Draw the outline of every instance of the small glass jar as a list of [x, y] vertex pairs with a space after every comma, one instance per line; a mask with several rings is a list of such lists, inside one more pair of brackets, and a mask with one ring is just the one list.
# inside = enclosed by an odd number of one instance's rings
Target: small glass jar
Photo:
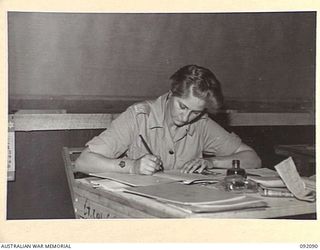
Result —
[[247, 177], [245, 169], [240, 168], [240, 160], [232, 160], [232, 168], [227, 169], [227, 176], [234, 175], [239, 175], [245, 178]]

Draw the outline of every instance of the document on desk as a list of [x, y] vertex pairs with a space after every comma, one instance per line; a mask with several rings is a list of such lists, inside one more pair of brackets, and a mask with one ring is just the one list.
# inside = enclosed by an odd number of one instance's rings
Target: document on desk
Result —
[[224, 175], [219, 173], [212, 175], [206, 175], [190, 173], [182, 173], [178, 170], [167, 170], [165, 171], [158, 172], [152, 175], [141, 175], [122, 173], [105, 172], [103, 173], [90, 173], [90, 175], [106, 179], [112, 180], [132, 186], [147, 186], [175, 182], [183, 182], [184, 184], [188, 184], [204, 182], [210, 182], [212, 183], [217, 182], [222, 179]]
[[155, 199], [157, 200], [179, 208], [185, 211], [197, 213], [206, 212], [212, 212], [234, 210], [248, 208], [266, 207], [268, 204], [259, 198], [249, 197], [243, 194], [238, 194], [220, 190], [209, 189], [204, 186], [192, 185], [184, 185], [178, 182], [173, 183], [163, 184], [145, 187], [135, 187], [125, 188], [125, 192]]
[[298, 173], [295, 165], [294, 162], [291, 157], [290, 157], [276, 165], [275, 168], [283, 181], [286, 185], [288, 189], [292, 192], [297, 199], [307, 201], [315, 201], [315, 192], [314, 192], [306, 187], [306, 185], [301, 178]]
[[246, 169], [246, 171], [249, 177], [251, 175], [253, 176], [270, 177], [272, 177], [279, 176], [277, 172], [268, 168], [258, 168], [254, 169]]
[[251, 180], [267, 188], [282, 188], [287, 186], [285, 184], [279, 176], [248, 176], [247, 179], [250, 180]]
[[245, 195], [232, 193], [230, 192], [213, 189], [206, 188], [205, 186], [193, 185], [185, 185], [181, 183], [177, 182], [155, 185], [139, 187], [133, 187], [125, 188], [126, 192], [157, 199], [163, 201], [171, 202], [175, 203], [192, 205], [193, 204], [215, 204], [221, 202], [244, 199]]
[[209, 175], [206, 175], [194, 173], [183, 173], [179, 170], [164, 170], [166, 171], [157, 172], [152, 176], [155, 176], [160, 177], [182, 182], [185, 184], [192, 184], [204, 182], [217, 182], [221, 180], [225, 177], [225, 174], [226, 170], [213, 172]]
[[226, 201], [218, 203], [204, 204], [181, 205], [178, 205], [178, 207], [183, 209], [188, 212], [198, 213], [209, 212], [221, 212], [233, 210], [248, 209], [259, 208], [259, 209], [267, 207], [268, 205], [266, 202], [260, 199], [246, 196], [238, 200]]
[[107, 179], [100, 179], [96, 180], [91, 180], [90, 183], [91, 183], [93, 187], [98, 188], [102, 188], [111, 191], [123, 191], [125, 187], [130, 187], [129, 185], [122, 183]]
[[105, 172], [103, 173], [90, 173], [90, 175], [102, 178], [111, 180], [131, 186], [147, 186], [160, 184], [173, 182], [174, 180], [157, 176], [147, 175], [141, 175], [133, 174], [121, 173]]

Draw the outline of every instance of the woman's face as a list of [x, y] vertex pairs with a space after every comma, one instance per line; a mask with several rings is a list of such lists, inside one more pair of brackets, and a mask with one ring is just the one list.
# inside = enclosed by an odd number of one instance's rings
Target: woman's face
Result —
[[168, 102], [169, 113], [171, 116], [171, 120], [176, 126], [180, 127], [190, 123], [202, 115], [206, 105], [205, 101], [199, 98], [194, 96], [193, 96], [191, 92], [188, 97], [183, 97], [185, 98], [173, 96], [171, 95]]

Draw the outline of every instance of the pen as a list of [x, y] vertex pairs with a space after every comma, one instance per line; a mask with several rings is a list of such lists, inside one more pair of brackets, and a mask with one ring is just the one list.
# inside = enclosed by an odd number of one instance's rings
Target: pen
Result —
[[[147, 143], [146, 142], [141, 134], [139, 134], [139, 138], [140, 137], [143, 144], [147, 150], [149, 154], [154, 155], [151, 150]], [[162, 164], [160, 164], [161, 170], [163, 170], [163, 168]]]
[[140, 137], [143, 144], [147, 150], [149, 154], [153, 155], [152, 151], [151, 150], [146, 142], [141, 134], [138, 136]]

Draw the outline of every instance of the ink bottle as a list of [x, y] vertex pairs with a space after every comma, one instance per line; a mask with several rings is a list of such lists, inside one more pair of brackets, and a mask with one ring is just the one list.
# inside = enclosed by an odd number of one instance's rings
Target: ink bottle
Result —
[[232, 163], [232, 168], [227, 169], [226, 177], [225, 177], [223, 182], [224, 184], [225, 190], [229, 191], [238, 192], [246, 192], [244, 193], [253, 192], [258, 192], [258, 187], [256, 183], [250, 180], [247, 180], [246, 177], [247, 175], [245, 169], [240, 168], [240, 160], [233, 160]]
[[227, 169], [227, 176], [234, 175], [239, 175], [245, 178], [246, 178], [246, 173], [245, 169], [240, 168], [240, 160], [232, 160], [232, 168]]

